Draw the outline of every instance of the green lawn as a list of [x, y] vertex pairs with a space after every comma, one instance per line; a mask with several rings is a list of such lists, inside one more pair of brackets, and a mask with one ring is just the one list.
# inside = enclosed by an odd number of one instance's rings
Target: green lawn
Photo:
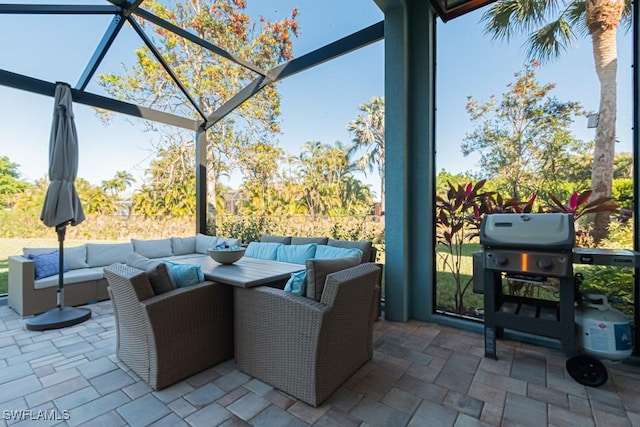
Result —
[[[442, 260], [438, 256], [437, 263], [437, 274], [436, 278], [437, 282], [436, 293], [436, 307], [445, 309], [446, 311], [453, 310], [454, 304], [454, 298], [456, 287], [454, 277], [449, 271], [444, 269]], [[464, 285], [472, 279], [473, 269], [472, 253], [481, 249], [481, 245], [477, 243], [470, 243], [464, 245], [462, 249], [461, 270], [461, 280]], [[464, 295], [464, 308], [465, 314], [473, 315], [474, 309], [483, 307], [483, 294], [473, 294], [472, 284], [469, 284]], [[447, 249], [442, 246], [437, 246], [437, 253], [448, 253]]]

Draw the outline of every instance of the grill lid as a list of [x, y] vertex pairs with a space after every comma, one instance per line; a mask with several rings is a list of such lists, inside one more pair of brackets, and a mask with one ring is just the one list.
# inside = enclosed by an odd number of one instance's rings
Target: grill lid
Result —
[[524, 249], [529, 248], [541, 248], [551, 250], [573, 249], [575, 242], [575, 235], [573, 215], [561, 213], [532, 213], [530, 214], [493, 214], [484, 216], [481, 224], [480, 237], [480, 243], [486, 246], [515, 247]]

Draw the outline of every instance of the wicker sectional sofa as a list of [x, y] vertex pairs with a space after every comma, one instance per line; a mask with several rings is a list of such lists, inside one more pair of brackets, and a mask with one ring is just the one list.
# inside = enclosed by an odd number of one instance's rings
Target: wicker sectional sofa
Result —
[[[137, 253], [151, 259], [174, 259], [206, 254], [208, 249], [224, 241], [231, 245], [237, 245], [241, 243], [238, 239], [228, 238], [199, 234], [195, 236], [147, 240], [133, 239], [129, 242], [121, 243], [88, 243], [81, 246], [64, 248], [64, 259], [69, 271], [64, 272], [65, 305], [74, 306], [109, 299], [106, 280], [103, 271], [104, 267], [116, 263], [125, 263], [129, 255]], [[56, 307], [58, 278], [57, 274], [35, 280], [35, 261], [28, 257], [46, 254], [56, 250], [56, 248], [24, 248], [23, 255], [8, 257], [9, 272], [8, 285], [8, 305], [19, 314], [24, 317], [41, 313]]]

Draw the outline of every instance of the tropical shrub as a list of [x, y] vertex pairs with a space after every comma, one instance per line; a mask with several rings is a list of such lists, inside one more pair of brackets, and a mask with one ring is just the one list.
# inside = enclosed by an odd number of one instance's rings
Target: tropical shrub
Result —
[[633, 199], [633, 179], [629, 178], [618, 178], [614, 179], [612, 187], [612, 196], [616, 203], [617, 204], [624, 207], [631, 207]]
[[[612, 304], [616, 308], [622, 311], [627, 315], [633, 317], [633, 301], [634, 269], [623, 267], [601, 266], [576, 266], [575, 270], [583, 276], [581, 287], [581, 292], [592, 292], [606, 295]], [[629, 223], [612, 222], [609, 227], [608, 238], [601, 240], [601, 247], [615, 249], [628, 249], [633, 248], [633, 225]]]
[[218, 215], [216, 234], [227, 235], [231, 237], [240, 238], [245, 242], [258, 241], [262, 234], [301, 236], [302, 237], [325, 236], [337, 239], [358, 240], [369, 240], [378, 245], [384, 244], [384, 217], [374, 216], [320, 216], [294, 215], [282, 216], [272, 215], [266, 216]]
[[271, 229], [271, 223], [266, 216], [223, 216], [219, 226], [215, 230], [210, 230], [210, 234], [218, 234], [223, 236], [227, 236], [240, 239], [245, 243], [259, 241], [262, 234], [270, 234], [265, 231]]

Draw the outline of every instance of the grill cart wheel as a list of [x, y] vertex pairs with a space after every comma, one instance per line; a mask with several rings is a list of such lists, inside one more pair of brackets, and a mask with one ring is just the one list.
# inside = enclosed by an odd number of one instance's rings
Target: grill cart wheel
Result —
[[588, 355], [579, 355], [569, 358], [566, 362], [566, 369], [574, 380], [583, 385], [591, 387], [598, 387], [606, 383], [608, 379], [608, 373], [604, 364], [596, 358]]

